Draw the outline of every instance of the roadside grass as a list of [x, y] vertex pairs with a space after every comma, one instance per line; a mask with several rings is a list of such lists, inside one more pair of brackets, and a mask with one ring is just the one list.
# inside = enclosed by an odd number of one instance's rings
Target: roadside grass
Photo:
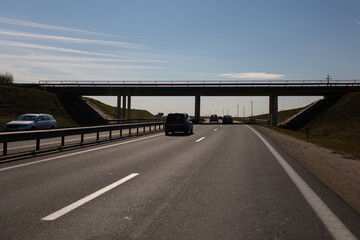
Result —
[[263, 124], [262, 125], [277, 131], [305, 141], [308, 141], [318, 145], [329, 149], [346, 157], [360, 159], [360, 92], [355, 92], [343, 96], [334, 105], [311, 121], [308, 126], [309, 128], [309, 139], [306, 135], [306, 129], [305, 127], [297, 131], [293, 131]]
[[62, 106], [59, 100], [55, 94], [32, 88], [24, 88], [14, 85], [9, 86], [0, 86], [0, 130], [2, 130], [7, 122], [11, 121], [22, 114], [29, 113], [47, 113], [53, 115], [57, 122], [59, 127], [69, 127], [76, 126]]
[[[280, 111], [278, 113], [278, 122], [280, 123], [286, 120], [292, 116], [298, 113], [307, 107], [302, 107], [300, 108], [293, 109]], [[255, 119], [267, 119], [269, 118], [269, 114], [261, 114], [263, 115], [259, 115], [252, 117]]]
[[[106, 112], [111, 115], [116, 119], [117, 115], [117, 107], [111, 106], [103, 103], [99, 101], [88, 97], [83, 97], [93, 103]], [[130, 112], [131, 118], [134, 119], [151, 119], [156, 117], [146, 110], [131, 109]]]

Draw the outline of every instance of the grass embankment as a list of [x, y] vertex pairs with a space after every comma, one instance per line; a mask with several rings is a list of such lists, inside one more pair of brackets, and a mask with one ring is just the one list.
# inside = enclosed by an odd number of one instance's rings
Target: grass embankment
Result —
[[7, 122], [11, 121], [22, 114], [29, 113], [47, 113], [53, 115], [57, 122], [59, 127], [67, 127], [76, 126], [63, 107], [56, 95], [48, 92], [32, 88], [24, 88], [14, 85], [12, 86], [0, 86], [0, 130], [2, 130]]
[[[360, 92], [354, 92], [356, 93], [351, 93], [340, 98], [338, 102], [331, 107], [326, 111], [310, 122], [309, 127], [311, 141], [344, 154], [348, 153], [360, 159]], [[305, 133], [305, 127], [299, 131]]]
[[[293, 131], [274, 127], [266, 126], [268, 127], [285, 134], [287, 134], [302, 140], [308, 141], [342, 154], [352, 158], [360, 158], [360, 92], [355, 92], [343, 96], [331, 107], [319, 115], [309, 123], [309, 132], [310, 138], [306, 138], [306, 131], [305, 127], [297, 131]], [[279, 122], [280, 122], [291, 116], [291, 110], [287, 111], [279, 112]], [[293, 109], [295, 114], [302, 109]], [[257, 116], [253, 118], [259, 118], [262, 116]]]
[[[116, 119], [117, 117], [117, 107], [111, 106], [103, 103], [97, 100], [90, 98], [86, 97], [84, 98], [95, 104], [104, 111], [111, 115]], [[156, 117], [146, 110], [131, 109], [130, 111], [130, 115], [132, 119], [151, 119]]]
[[[301, 107], [303, 108], [298, 108], [294, 109], [279, 111], [278, 114], [278, 122], [280, 123], [282, 122], [306, 108], [307, 107]], [[252, 117], [254, 119], [269, 119], [269, 115], [267, 114], [263, 114], [261, 115], [260, 115]], [[241, 121], [241, 118], [240, 119]]]

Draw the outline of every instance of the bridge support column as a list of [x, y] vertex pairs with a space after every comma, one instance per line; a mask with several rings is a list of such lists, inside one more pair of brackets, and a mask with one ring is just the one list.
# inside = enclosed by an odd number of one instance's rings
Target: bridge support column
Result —
[[122, 96], [123, 100], [123, 105], [122, 112], [121, 116], [122, 115], [121, 117], [125, 119], [126, 117], [126, 96]]
[[271, 94], [269, 100], [269, 124], [272, 126], [277, 126], [277, 122], [278, 104], [278, 96], [274, 94]]
[[117, 119], [120, 119], [121, 117], [121, 96], [117, 96]]
[[200, 95], [196, 95], [198, 96], [195, 96], [195, 121], [196, 123], [200, 123]]
[[130, 119], [131, 119], [131, 96], [128, 96], [128, 103], [127, 114], [127, 118]]

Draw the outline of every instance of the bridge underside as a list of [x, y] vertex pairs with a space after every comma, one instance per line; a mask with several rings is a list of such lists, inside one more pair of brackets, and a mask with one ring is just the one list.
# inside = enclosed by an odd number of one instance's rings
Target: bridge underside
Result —
[[[72, 84], [40, 84], [41, 88], [45, 90], [60, 94], [83, 96], [118, 96], [118, 118], [129, 118], [131, 103], [131, 96], [195, 96], [195, 120], [200, 120], [200, 100], [201, 96], [269, 96], [269, 121], [272, 126], [277, 126], [278, 96], [328, 96], [342, 94], [354, 91], [359, 90], [359, 84], [354, 85], [344, 84], [294, 84], [264, 84], [262, 85], [248, 84], [237, 86], [226, 84], [223, 85], [219, 84], [158, 84]], [[121, 96], [123, 104], [123, 111], [120, 113], [121, 100]], [[126, 115], [126, 100], [128, 104], [128, 110]]]

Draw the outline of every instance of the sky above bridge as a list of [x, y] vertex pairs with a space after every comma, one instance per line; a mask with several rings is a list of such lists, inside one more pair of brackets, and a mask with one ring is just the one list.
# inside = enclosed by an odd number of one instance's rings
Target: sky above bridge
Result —
[[[335, 80], [360, 79], [360, 13], [360, 1], [311, 0], [291, 1], [286, 0], [202, 1], [135, 1], [94, 1], [2, 0], [0, 10], [0, 73], [11, 72], [16, 82], [37, 82], [41, 80], [115, 80], [123, 81], [160, 80], [249, 80], [253, 81], [270, 80], [324, 80], [328, 74]], [[268, 98], [260, 97], [202, 98], [202, 115], [212, 113], [237, 115], [239, 106], [239, 115], [251, 115], [251, 101], [254, 114], [268, 113]], [[133, 99], [132, 104], [134, 108], [146, 109], [153, 113], [161, 112], [184, 111], [194, 114], [194, 98], [139, 97]], [[314, 101], [318, 97], [284, 98], [279, 99], [279, 110], [302, 106]], [[115, 97], [99, 99], [115, 106]]]

